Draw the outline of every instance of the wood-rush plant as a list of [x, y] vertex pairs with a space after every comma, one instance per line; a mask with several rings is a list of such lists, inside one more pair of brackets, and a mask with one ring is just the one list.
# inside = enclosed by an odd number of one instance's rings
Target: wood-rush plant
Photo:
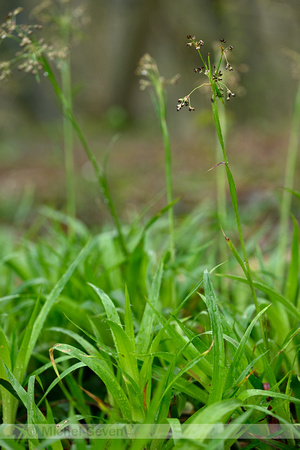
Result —
[[[163, 307], [170, 297], [166, 281], [165, 254], [157, 264], [155, 241], [150, 238], [147, 244], [154, 256], [152, 266], [144, 249], [145, 233], [172, 204], [152, 217], [142, 229], [128, 233], [126, 270], [119, 270], [124, 264], [124, 254], [120, 262], [120, 248], [111, 232], [103, 232], [88, 241], [89, 233], [79, 222], [75, 224], [77, 241], [71, 242], [60, 229], [69, 220], [61, 213], [47, 210], [43, 213], [58, 224], [57, 232], [53, 226], [39, 245], [27, 240], [16, 253], [2, 256], [0, 246], [0, 287], [4, 286], [4, 297], [0, 298], [0, 387], [3, 421], [8, 424], [15, 423], [18, 403], [18, 423], [29, 425], [33, 433], [18, 442], [11, 442], [11, 436], [1, 434], [7, 427], [0, 427], [0, 446], [14, 449], [71, 448], [158, 449], [239, 449], [252, 439], [248, 448], [295, 448], [295, 441], [277, 443], [276, 439], [290, 439], [290, 433], [298, 437], [296, 427], [292, 427], [300, 413], [299, 386], [296, 367], [296, 350], [292, 347], [298, 332], [299, 308], [260, 279], [253, 281], [242, 235], [234, 183], [229, 167], [220, 125], [217, 102], [233, 96], [223, 84], [219, 66], [211, 67], [210, 58], [199, 71], [207, 76], [212, 95], [213, 114], [222, 151], [232, 200], [244, 255], [243, 259], [227, 237], [227, 242], [246, 276], [233, 278], [250, 285], [253, 296], [258, 288], [263, 294], [255, 315], [253, 303], [240, 316], [236, 311], [234, 302], [219, 302], [206, 267], [216, 265], [205, 244], [196, 259], [186, 263], [184, 247], [182, 264], [189, 275], [197, 268], [195, 275], [177, 295], [182, 301], [170, 314]], [[49, 49], [36, 45], [27, 27], [17, 28], [15, 21], [16, 10], [0, 30], [3, 39], [9, 34], [25, 47], [16, 57], [27, 61], [26, 69], [38, 77], [40, 71], [46, 71], [66, 115], [76, 132], [94, 166], [100, 185], [104, 190], [106, 184], [51, 68], [46, 55]], [[129, 428], [132, 424], [137, 432], [125, 436], [122, 440], [98, 439], [97, 435], [87, 434], [78, 442], [69, 433], [70, 445], [58, 433], [62, 428], [77, 425], [82, 431], [89, 425]], [[146, 74], [155, 77], [143, 81], [157, 83], [157, 103], [164, 94], [157, 67], [151, 65]], [[178, 248], [184, 235], [188, 235], [189, 249], [196, 225], [177, 224]], [[258, 324], [268, 311], [268, 340], [263, 346]], [[297, 299], [298, 275], [291, 272], [289, 289]], [[204, 44], [189, 37], [189, 47], [194, 46], [199, 53]], [[180, 100], [178, 108], [190, 107], [190, 94]], [[285, 319], [277, 305], [282, 305], [291, 320], [281, 327]], [[226, 52], [222, 42], [221, 54], [230, 72]], [[251, 435], [244, 435], [246, 425], [259, 425], [250, 429]], [[299, 252], [299, 242], [294, 238], [293, 253]], [[284, 337], [275, 341], [278, 325]], [[199, 295], [206, 305], [198, 310]], [[11, 69], [9, 63], [2, 66], [2, 73]], [[62, 390], [63, 398], [56, 394], [58, 386]], [[28, 362], [32, 360], [41, 364], [32, 367]], [[43, 354], [50, 348], [50, 359]], [[244, 442], [239, 445], [238, 440], [243, 435]], [[41, 425], [47, 425], [45, 436]], [[147, 57], [145, 65], [154, 61]], [[284, 434], [279, 437], [280, 425]], [[53, 367], [57, 376], [53, 381]], [[143, 433], [144, 425], [150, 433]], [[54, 434], [49, 435], [50, 424]]]
[[[80, 29], [84, 26], [88, 19], [83, 2], [76, 5], [74, 1], [56, 0], [40, 2], [33, 10], [31, 14], [40, 24], [51, 26], [51, 33], [55, 34], [55, 39], [59, 41], [60, 46], [64, 48], [71, 48], [72, 44], [81, 36]], [[74, 139], [72, 123], [68, 119], [67, 114], [63, 114], [63, 141], [65, 164], [66, 182], [67, 212], [73, 219], [76, 215], [75, 175], [74, 164]], [[60, 62], [61, 88], [71, 110], [73, 102], [71, 63], [71, 52], [67, 51], [65, 56]]]
[[[271, 359], [267, 354], [269, 347], [264, 324], [261, 314], [261, 308], [258, 301], [255, 288], [257, 285], [254, 281], [252, 272], [249, 264], [249, 260], [242, 229], [240, 216], [238, 206], [237, 194], [234, 179], [229, 164], [221, 127], [218, 108], [218, 101], [224, 105], [224, 97], [228, 101], [236, 95], [222, 82], [223, 75], [220, 69], [223, 60], [225, 59], [225, 69], [229, 71], [234, 70], [228, 60], [227, 54], [232, 51], [233, 47], [231, 46], [224, 47], [225, 42], [224, 38], [220, 40], [220, 57], [217, 65], [212, 65], [209, 52], [206, 62], [202, 54], [202, 48], [205, 46], [203, 40], [196, 41], [195, 36], [187, 35], [188, 42], [187, 46], [195, 49], [200, 58], [202, 65], [194, 69], [195, 73], [205, 75], [208, 80], [195, 88], [188, 94], [183, 97], [178, 99], [177, 111], [180, 111], [183, 107], [187, 107], [190, 112], [196, 110], [191, 104], [191, 95], [197, 90], [205, 86], [209, 86], [211, 91], [211, 103], [214, 123], [222, 152], [223, 156], [223, 161], [217, 164], [225, 166], [231, 201], [234, 212], [242, 253], [242, 257], [230, 238], [226, 237], [222, 230], [225, 239], [233, 255], [243, 271], [246, 279], [246, 282], [249, 286], [259, 322], [263, 347], [262, 352], [262, 359], [266, 378], [270, 385], [275, 387], [275, 391], [278, 391], [277, 383], [274, 371], [271, 366]], [[285, 311], [282, 304], [273, 297], [273, 302], [281, 312], [280, 319], [280, 327], [288, 333], [289, 327], [289, 322]], [[281, 406], [278, 410], [281, 416], [288, 419], [288, 414]], [[213, 397], [215, 400], [222, 397], [222, 387], [217, 388], [217, 395]], [[224, 360], [214, 362], [220, 365], [220, 370], [223, 370], [224, 364]], [[222, 385], [222, 374], [218, 372], [218, 380]]]
[[[43, 39], [38, 39], [35, 35], [35, 31], [42, 29], [41, 25], [18, 25], [16, 18], [23, 9], [19, 7], [13, 11], [8, 15], [5, 23], [1, 24], [0, 29], [0, 43], [9, 38], [15, 41], [19, 47], [14, 58], [0, 63], [0, 81], [7, 77], [11, 74], [13, 66], [17, 65], [18, 70], [33, 74], [39, 83], [41, 73], [49, 80], [55, 93], [64, 116], [71, 125], [93, 167], [101, 192], [108, 207], [117, 231], [117, 238], [123, 255], [127, 256], [128, 252], [125, 240], [119, 219], [111, 196], [105, 171], [105, 167], [99, 167], [95, 157], [89, 145], [73, 112], [72, 106], [69, 101], [68, 86], [61, 87], [52, 68], [52, 63], [55, 63], [58, 69], [64, 68], [64, 62], [68, 57], [68, 48], [56, 48], [48, 43]], [[69, 147], [67, 160], [71, 161], [72, 155], [71, 141], [68, 141], [70, 134], [69, 127], [65, 135]], [[74, 169], [72, 163], [66, 163], [67, 173]], [[73, 192], [73, 188], [70, 188], [70, 192]], [[72, 198], [73, 193], [69, 194]]]
[[[175, 244], [175, 238], [174, 215], [173, 208], [174, 204], [173, 195], [172, 168], [172, 161], [171, 146], [169, 134], [166, 117], [167, 109], [167, 98], [166, 85], [175, 85], [180, 75], [175, 75], [172, 79], [168, 80], [161, 76], [156, 62], [147, 52], [140, 60], [136, 72], [136, 74], [143, 77], [140, 81], [140, 88], [143, 90], [148, 87], [152, 87], [152, 97], [159, 122], [163, 140], [165, 156], [165, 175], [168, 207], [169, 237], [169, 245], [170, 261], [172, 265], [174, 264], [176, 251]], [[174, 307], [176, 304], [176, 289], [173, 273], [170, 278], [171, 303]]]
[[[201, 50], [204, 45], [204, 40], [196, 41], [195, 36], [187, 35], [189, 41], [186, 45], [189, 47], [194, 47], [200, 57], [201, 61], [203, 65], [194, 69], [195, 73], [202, 74], [208, 78], [208, 82], [202, 84], [196, 87], [187, 95], [178, 99], [177, 112], [186, 106], [190, 112], [196, 110], [191, 104], [191, 95], [197, 90], [208, 85], [211, 89], [211, 103], [214, 122], [217, 134], [222, 151], [224, 161], [216, 165], [225, 165], [231, 200], [235, 216], [243, 257], [242, 259], [234, 245], [228, 237], [224, 236], [231, 250], [241, 267], [248, 281], [251, 291], [257, 314], [259, 314], [260, 310], [255, 291], [250, 267], [244, 239], [238, 207], [237, 194], [233, 176], [230, 169], [227, 154], [225, 147], [220, 121], [217, 100], [219, 100], [224, 106], [224, 95], [225, 93], [227, 102], [236, 95], [222, 82], [223, 75], [220, 69], [223, 59], [225, 59], [226, 65], [226, 70], [232, 71], [233, 69], [227, 58], [227, 53], [233, 49], [232, 45], [224, 48], [225, 40], [221, 39], [220, 51], [221, 53], [217, 66], [211, 64], [210, 54], [208, 52], [207, 63], [204, 59]], [[265, 346], [267, 349], [266, 339], [262, 322], [261, 322], [261, 332]]]
[[[167, 125], [166, 116], [167, 103], [166, 100], [166, 85], [176, 83], [180, 75], [175, 75], [172, 79], [167, 80], [160, 75], [156, 62], [149, 54], [145, 54], [140, 60], [137, 69], [136, 74], [145, 77], [140, 80], [140, 88], [143, 90], [149, 86], [154, 88], [154, 94], [152, 96], [161, 128], [165, 152], [165, 172], [167, 195], [168, 204], [172, 205], [173, 201], [172, 174], [172, 163], [170, 139]], [[175, 256], [174, 218], [173, 208], [169, 208], [169, 225], [170, 247], [171, 260], [173, 263]]]

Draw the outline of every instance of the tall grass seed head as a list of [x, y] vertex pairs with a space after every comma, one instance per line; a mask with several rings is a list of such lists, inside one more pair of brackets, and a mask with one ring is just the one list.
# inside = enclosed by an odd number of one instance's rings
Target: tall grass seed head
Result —
[[36, 5], [31, 12], [30, 16], [44, 25], [47, 25], [47, 29], [54, 35], [56, 40], [60, 46], [66, 45], [66, 36], [74, 42], [82, 41], [83, 34], [81, 30], [90, 23], [91, 18], [87, 12], [87, 0], [45, 0]]
[[180, 77], [178, 73], [170, 79], [166, 80], [165, 78], [160, 75], [156, 61], [149, 55], [151, 54], [145, 53], [140, 59], [135, 73], [139, 76], [146, 77], [140, 80], [140, 89], [145, 90], [148, 86], [152, 86], [156, 87], [161, 86], [159, 87], [163, 89], [166, 85], [175, 85]]
[[56, 48], [48, 43], [42, 38], [38, 39], [35, 34], [36, 32], [41, 30], [42, 26], [38, 24], [31, 25], [21, 24], [17, 24], [17, 16], [23, 9], [20, 7], [9, 13], [4, 23], [0, 24], [0, 46], [4, 39], [10, 38], [17, 42], [19, 47], [14, 56], [14, 57], [9, 60], [0, 62], [0, 82], [11, 74], [12, 66], [16, 64], [19, 71], [23, 71], [26, 73], [32, 73], [39, 81], [39, 72], [43, 70], [43, 65], [41, 59], [44, 54], [50, 61], [54, 61], [59, 69], [62, 62], [68, 56], [68, 48]]

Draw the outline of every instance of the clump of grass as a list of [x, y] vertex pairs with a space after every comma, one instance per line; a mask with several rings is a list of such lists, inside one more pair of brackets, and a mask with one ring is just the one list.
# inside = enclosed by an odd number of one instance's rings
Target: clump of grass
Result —
[[[106, 175], [104, 169], [100, 168], [92, 151], [90, 148], [78, 122], [75, 117], [72, 109], [72, 105], [66, 97], [64, 91], [69, 91], [70, 86], [63, 88], [60, 85], [51, 66], [50, 61], [56, 62], [58, 68], [65, 67], [63, 62], [68, 56], [68, 52], [66, 48], [55, 48], [42, 39], [37, 39], [33, 31], [42, 29], [40, 25], [21, 25], [17, 24], [17, 17], [21, 12], [23, 8], [18, 8], [11, 12], [8, 16], [5, 23], [1, 25], [0, 32], [0, 37], [2, 42], [6, 39], [11, 39], [17, 42], [18, 48], [14, 58], [4, 62], [0, 68], [2, 71], [0, 75], [0, 79], [10, 75], [14, 66], [17, 65], [18, 69], [34, 75], [37, 81], [39, 81], [41, 72], [50, 81], [62, 111], [63, 115], [71, 125], [85, 152], [93, 167], [101, 192], [108, 207], [117, 230], [118, 236], [118, 241], [122, 252], [125, 257], [128, 253], [125, 239], [109, 188]], [[66, 161], [71, 161], [72, 157], [71, 155], [72, 151], [70, 137], [70, 129], [65, 128], [66, 132], [65, 137], [68, 146]], [[73, 163], [66, 163], [67, 177], [71, 180], [69, 172], [74, 170]], [[70, 198], [73, 197], [73, 187], [70, 187]], [[74, 202], [73, 198], [70, 202], [70, 204]], [[73, 180], [69, 186], [73, 185]]]
[[[189, 35], [187, 37], [189, 41], [187, 44], [188, 47], [194, 47], [200, 57], [203, 66], [193, 69], [197, 73], [203, 74], [208, 78], [208, 82], [200, 85], [193, 89], [189, 94], [178, 100], [177, 111], [183, 108], [181, 107], [187, 106], [190, 112], [196, 110], [191, 104], [191, 96], [196, 90], [205, 86], [209, 86], [211, 90], [211, 100], [213, 117], [216, 130], [223, 156], [224, 161], [218, 164], [225, 165], [226, 172], [232, 206], [234, 211], [243, 256], [242, 260], [230, 239], [224, 236], [230, 248], [241, 267], [248, 281], [251, 291], [252, 296], [256, 309], [258, 315], [260, 310], [255, 290], [253, 284], [253, 278], [249, 264], [249, 260], [243, 235], [238, 205], [237, 194], [234, 179], [230, 168], [222, 132], [218, 108], [217, 100], [224, 104], [224, 93], [226, 93], [226, 100], [228, 101], [236, 95], [222, 82], [223, 76], [220, 68], [224, 58], [226, 62], [225, 69], [229, 71], [234, 70], [228, 60], [227, 53], [234, 48], [230, 45], [225, 48], [224, 45], [226, 41], [222, 38], [220, 48], [220, 57], [217, 66], [212, 66], [211, 62], [210, 53], [207, 57], [207, 61], [204, 60], [201, 50], [204, 45], [204, 40], [196, 41], [196, 38]], [[262, 322], [260, 322], [261, 326], [261, 332], [266, 350], [267, 346], [266, 339]]]
[[[235, 184], [230, 170], [219, 118], [218, 103], [233, 96], [232, 91], [222, 84], [221, 63], [224, 57], [228, 71], [232, 70], [222, 39], [220, 60], [216, 67], [211, 66], [210, 55], [205, 62], [201, 52], [204, 42], [189, 36], [188, 46], [195, 48], [203, 64], [196, 72], [204, 73], [208, 81], [200, 86], [209, 86], [212, 97], [212, 113], [223, 156], [234, 215], [240, 239], [242, 257], [229, 238], [225, 238], [234, 257], [229, 266], [235, 271], [241, 266], [244, 276], [226, 275], [238, 283], [238, 293], [233, 283], [231, 298], [222, 298], [214, 286], [213, 276], [219, 264], [211, 250], [210, 229], [202, 213], [193, 212], [176, 230], [178, 238], [175, 252], [170, 146], [165, 114], [166, 103], [164, 85], [153, 59], [148, 56], [142, 61], [148, 80], [153, 87], [165, 145], [168, 205], [143, 224], [140, 220], [126, 228], [126, 239], [110, 195], [105, 174], [100, 170], [75, 118], [71, 107], [57, 81], [43, 47], [32, 39], [30, 31], [24, 54], [16, 55], [38, 62], [28, 67], [38, 79], [40, 70], [45, 71], [62, 106], [63, 112], [72, 125], [93, 165], [116, 226], [116, 231], [103, 231], [94, 236], [78, 221], [48, 208], [43, 208], [43, 225], [47, 230], [42, 239], [27, 240], [11, 254], [1, 255], [0, 273], [4, 292], [0, 305], [11, 308], [10, 314], [1, 316], [0, 344], [2, 349], [0, 366], [2, 411], [4, 424], [30, 425], [30, 436], [24, 429], [14, 444], [10, 445], [11, 431], [7, 428], [0, 429], [0, 444], [7, 448], [64, 448], [71, 444], [80, 448], [173, 448], [238, 448], [247, 444], [261, 448], [276, 444], [281, 448], [294, 444], [299, 435], [293, 426], [299, 416], [300, 404], [297, 380], [298, 366], [299, 280], [293, 266], [299, 257], [299, 242], [297, 232], [293, 236], [288, 288], [283, 296], [270, 279], [264, 260], [260, 257], [261, 269], [257, 274], [250, 270], [248, 254], [243, 236]], [[109, 435], [99, 440], [94, 427], [77, 441], [72, 428], [87, 430], [88, 425], [109, 427], [121, 426], [125, 431], [120, 442]], [[170, 248], [162, 253], [159, 220], [168, 211]], [[169, 311], [169, 290], [164, 281], [171, 269], [178, 280], [176, 303]], [[20, 11], [16, 9], [2, 29], [20, 43], [15, 18]], [[185, 106], [192, 112], [190, 97], [195, 90], [178, 101], [178, 110]], [[249, 296], [249, 285], [252, 298], [243, 312], [239, 308], [240, 295]], [[72, 226], [76, 238], [71, 241], [65, 232], [66, 224]], [[184, 236], [188, 236], [195, 248], [184, 242]], [[170, 268], [169, 252], [175, 262]]]

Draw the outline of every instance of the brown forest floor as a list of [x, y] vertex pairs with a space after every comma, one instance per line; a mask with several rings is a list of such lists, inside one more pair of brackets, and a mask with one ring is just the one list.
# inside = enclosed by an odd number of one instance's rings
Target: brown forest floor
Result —
[[[33, 205], [48, 204], [58, 208], [63, 208], [66, 194], [63, 158], [59, 141], [53, 143], [42, 135], [28, 138], [19, 136], [5, 143], [0, 173], [0, 221], [14, 223], [14, 210], [25, 196], [32, 199]], [[157, 195], [164, 192], [164, 151], [158, 132], [147, 132], [143, 134], [132, 131], [125, 131], [114, 144], [110, 154], [108, 168], [108, 177], [117, 208], [123, 219], [127, 220], [142, 209]], [[280, 195], [280, 189], [283, 185], [285, 162], [289, 138], [288, 133], [259, 133], [253, 130], [240, 128], [229, 136], [227, 145], [230, 164], [235, 180], [239, 197], [243, 204], [260, 201], [263, 197], [272, 198]], [[222, 167], [207, 171], [216, 164], [215, 143], [213, 134], [205, 133], [200, 136], [190, 136], [172, 142], [174, 197], [181, 197], [175, 209], [180, 213], [188, 212], [202, 201], [208, 198], [215, 201], [215, 179]], [[79, 217], [88, 224], [106, 223], [108, 216], [100, 195], [90, 166], [84, 153], [76, 142], [76, 191]], [[104, 137], [93, 133], [90, 143], [100, 163], [110, 142], [110, 134]], [[154, 207], [155, 211], [165, 204], [165, 196]]]

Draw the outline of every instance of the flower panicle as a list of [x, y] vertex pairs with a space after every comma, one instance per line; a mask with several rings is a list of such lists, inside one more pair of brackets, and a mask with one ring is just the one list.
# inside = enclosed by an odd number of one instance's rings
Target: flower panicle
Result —
[[32, 73], [39, 81], [39, 72], [45, 70], [41, 59], [44, 55], [51, 61], [55, 62], [57, 67], [60, 68], [63, 60], [67, 58], [69, 50], [67, 47], [63, 48], [56, 48], [45, 41], [44, 39], [36, 37], [36, 32], [41, 30], [42, 26], [38, 24], [29, 25], [17, 23], [17, 16], [22, 12], [23, 8], [19, 7], [9, 13], [4, 23], [0, 24], [0, 44], [4, 40], [10, 38], [17, 42], [19, 47], [15, 53], [14, 57], [9, 60], [0, 62], [0, 82], [11, 75], [13, 65], [17, 64], [17, 69], [26, 73]]
[[185, 106], [187, 106], [189, 111], [193, 111], [196, 109], [191, 106], [190, 97], [195, 90], [205, 85], [209, 85], [213, 93], [212, 100], [214, 100], [217, 96], [223, 103], [224, 92], [226, 92], [226, 100], [228, 101], [236, 95], [223, 83], [223, 74], [220, 68], [223, 57], [225, 61], [225, 70], [232, 71], [233, 69], [228, 60], [227, 53], [233, 50], [232, 44], [226, 47], [224, 44], [226, 43], [225, 39], [220, 39], [220, 47], [221, 57], [218, 66], [215, 65], [211, 66], [209, 56], [208, 54], [208, 63], [204, 61], [201, 51], [204, 46], [204, 40], [197, 40], [195, 36], [187, 35], [188, 41], [186, 45], [191, 48], [194, 47], [198, 53], [202, 61], [203, 65], [194, 68], [195, 73], [204, 75], [209, 78], [209, 83], [205, 83], [195, 88], [188, 95], [178, 99], [177, 107], [177, 111], [179, 111]]
[[144, 77], [140, 81], [140, 89], [143, 90], [150, 86], [161, 86], [162, 89], [167, 85], [175, 85], [180, 77], [178, 73], [170, 79], [166, 79], [160, 75], [156, 61], [149, 55], [151, 54], [145, 53], [139, 61], [138, 66], [136, 70], [136, 75]]

